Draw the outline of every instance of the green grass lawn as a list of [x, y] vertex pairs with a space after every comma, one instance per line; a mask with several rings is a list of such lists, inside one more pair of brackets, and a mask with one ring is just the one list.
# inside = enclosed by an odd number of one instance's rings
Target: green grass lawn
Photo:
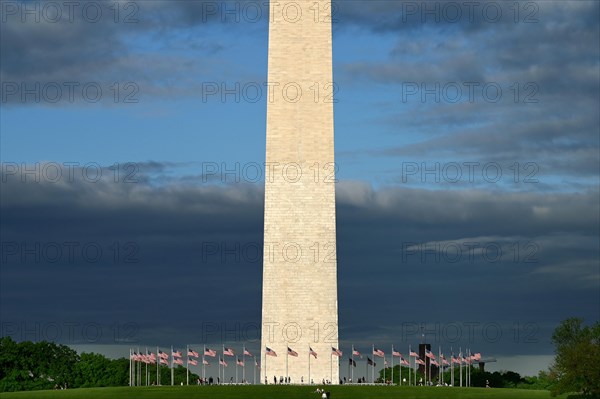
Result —
[[[320, 399], [320, 395], [314, 392], [316, 387], [298, 386], [193, 386], [187, 387], [177, 386], [173, 387], [128, 387], [75, 389], [52, 391], [37, 391], [6, 393], [0, 393], [0, 398], [5, 399], [16, 398], [20, 399], [69, 398], [142, 398], [173, 398], [192, 399], [196, 398], [217, 399], [221, 398], [242, 399], [303, 399], [307, 398]], [[507, 389], [463, 388], [437, 387], [400, 387], [378, 386], [330, 386], [326, 388], [331, 392], [331, 399], [390, 399], [394, 398], [437, 399], [453, 398], [476, 399], [496, 398], [523, 399], [550, 398], [549, 391]]]

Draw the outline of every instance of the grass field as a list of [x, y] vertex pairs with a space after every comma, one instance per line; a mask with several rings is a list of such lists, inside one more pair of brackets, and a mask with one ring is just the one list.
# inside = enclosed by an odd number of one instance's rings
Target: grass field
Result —
[[[320, 399], [321, 395], [314, 393], [315, 387], [299, 386], [193, 386], [185, 387], [131, 387], [75, 389], [58, 391], [37, 391], [6, 393], [0, 393], [0, 398], [8, 399], [83, 398], [117, 398], [146, 398], [217, 399], [221, 398], [240, 399]], [[431, 387], [351, 386], [330, 386], [326, 388], [331, 392], [331, 399], [390, 399], [394, 398], [409, 399], [451, 399], [455, 398], [466, 399], [526, 399], [551, 398], [548, 391], [505, 389]], [[557, 398], [566, 398], [565, 395]]]

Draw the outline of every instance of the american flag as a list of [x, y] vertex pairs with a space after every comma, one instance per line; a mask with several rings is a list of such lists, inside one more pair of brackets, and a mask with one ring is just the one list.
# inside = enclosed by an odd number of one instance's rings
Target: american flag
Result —
[[400, 352], [396, 351], [392, 351], [392, 355], [398, 357], [402, 357], [402, 354]]
[[377, 348], [374, 348], [373, 351], [373, 355], [380, 357], [384, 357], [384, 355], [385, 355], [383, 351]]
[[245, 347], [243, 350], [243, 355], [248, 356], [252, 356], [252, 354], [248, 351], [247, 350]]
[[159, 350], [159, 357], [162, 359], [168, 360], [169, 356], [168, 354], [163, 352]]
[[423, 365], [425, 366], [426, 365], [424, 361], [419, 358], [417, 358], [416, 361], [417, 364]]
[[179, 351], [173, 351], [172, 353], [173, 357], [177, 357], [181, 358], [182, 357], [182, 353]]
[[451, 359], [452, 363], [458, 364], [462, 363], [459, 361], [461, 360], [455, 357], [453, 355]]
[[480, 353], [476, 353], [472, 356], [473, 360], [477, 361], [481, 360], [481, 355]]
[[206, 365], [210, 365], [210, 364], [207, 360], [203, 359], [203, 364]]
[[359, 351], [355, 350], [353, 350], [353, 356], [358, 356], [362, 358], [362, 356]]
[[411, 364], [407, 361], [406, 361], [402, 356], [401, 359], [401, 364], [409, 366]]
[[234, 357], [232, 356], [236, 356], [235, 355], [232, 349], [230, 348], [225, 348], [224, 352], [223, 353], [224, 355]]
[[313, 356], [316, 360], [317, 357], [317, 354], [310, 346], [309, 349], [309, 354]]
[[355, 361], [351, 358], [349, 358], [349, 364], [353, 366], [354, 367], [356, 367], [356, 361]]
[[195, 358], [199, 357], [199, 356], [198, 352], [195, 351], [191, 349], [188, 349], [188, 351], [187, 356], [190, 357], [190, 356], [193, 357], [197, 357]]
[[287, 351], [288, 355], [296, 357], [298, 357], [298, 353], [290, 348], [288, 346]]
[[272, 356], [277, 357], [277, 355], [275, 351], [268, 347], [266, 347], [266, 351], [265, 354], [269, 356]]
[[343, 353], [342, 352], [342, 351], [334, 347], [332, 347], [332, 355], [334, 355], [340, 357], [341, 357]]
[[167, 360], [163, 358], [161, 358], [160, 361], [161, 365], [162, 364], [168, 365], [169, 364]]
[[244, 366], [244, 362], [242, 361], [238, 358], [236, 362], [236, 365], [242, 366], [243, 367]]
[[220, 358], [219, 360], [219, 364], [225, 366], [223, 367], [227, 367], [227, 363], [225, 362], [223, 358]]
[[427, 350], [426, 351], [425, 356], [433, 360], [437, 359], [436, 358], [431, 351]]
[[376, 364], [376, 363], [368, 357], [367, 358], [367, 364], [370, 365], [374, 366], [375, 368]]
[[174, 364], [183, 365], [183, 360], [180, 358], [177, 358], [176, 360], [175, 358], [173, 362]]
[[409, 354], [409, 356], [414, 357], [419, 357], [419, 356], [416, 352], [412, 351], [410, 351]]
[[196, 360], [192, 359], [188, 359], [188, 363], [195, 366], [199, 363]]
[[204, 354], [207, 356], [216, 357], [216, 353], [215, 351], [208, 348], [206, 348]]
[[430, 360], [432, 361], [430, 363], [435, 366], [439, 366], [438, 362], [434, 360]]
[[152, 361], [155, 361], [156, 359], [156, 355], [154, 353], [150, 353], [150, 354], [149, 356]]
[[449, 362], [444, 358], [442, 358], [442, 364], [445, 365], [449, 365]]

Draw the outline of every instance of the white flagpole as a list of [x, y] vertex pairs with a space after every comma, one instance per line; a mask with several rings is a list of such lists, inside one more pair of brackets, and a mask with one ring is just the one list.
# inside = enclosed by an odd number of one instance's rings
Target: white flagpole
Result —
[[238, 359], [240, 359], [236, 357], [236, 366], [235, 370], [236, 380], [236, 384], [238, 384]]
[[410, 356], [411, 352], [411, 347], [409, 344], [409, 363], [408, 370], [409, 374], [408, 383], [409, 387], [411, 384], [411, 362], [412, 356]]
[[[372, 383], [375, 383], [374, 376], [375, 361], [374, 360], [376, 359], [373, 359], [372, 370]], [[372, 355], [374, 358], [374, 343], [372, 346]]]
[[[141, 362], [138, 362], [138, 386], [141, 386]], [[138, 355], [142, 354], [141, 353], [139, 347], [138, 348]]]
[[253, 358], [254, 362], [253, 373], [253, 384], [256, 385], [256, 359], [255, 361], [256, 357], [254, 355]]
[[[394, 348], [392, 343], [392, 348], [391, 365], [391, 376], [392, 384], [393, 386], [393, 381], [394, 365], [393, 361], [394, 355]], [[401, 370], [401, 366], [400, 364], [400, 368]]]
[[355, 383], [353, 374], [354, 362], [353, 358], [354, 354], [354, 345], [352, 345], [351, 360], [352, 358], [351, 373], [351, 382], [354, 383]]
[[186, 386], [189, 386], [189, 345], [186, 345]]
[[156, 362], [157, 370], [157, 375], [156, 384], [157, 386], [160, 385], [159, 378], [160, 363], [159, 350], [157, 345], [156, 350], [157, 358]]
[[[202, 375], [203, 381], [205, 378], [205, 359], [206, 345], [203, 345], [202, 362]], [[204, 384], [204, 381], [203, 382]]]
[[265, 356], [263, 364], [265, 374], [265, 378], [266, 384], [268, 384], [267, 367], [267, 358], [266, 349], [265, 351]]
[[[145, 371], [146, 377], [145, 375], [146, 382], [146, 386], [149, 386], [149, 379], [148, 364], [148, 360], [146, 357], [145, 367]], [[146, 346], [146, 356], [148, 356], [148, 349]]]
[[244, 364], [242, 372], [242, 383], [245, 383], [245, 355], [246, 349], [244, 344], [243, 349], [243, 364]]
[[443, 374], [443, 361], [441, 357], [441, 346], [438, 346], [438, 364], [439, 362], [438, 371], [438, 383], [439, 385], [441, 381], [441, 377]]
[[331, 351], [330, 354], [330, 383], [334, 383], [332, 381], [332, 363], [333, 355], [333, 351]]
[[131, 388], [132, 384], [132, 351], [130, 347], [129, 354], [129, 385]]
[[[399, 364], [399, 385], [402, 385], [402, 359], [403, 361], [402, 356]], [[392, 382], [393, 384], [393, 380], [392, 378]]]
[[463, 378], [462, 374], [463, 365], [462, 367], [463, 359], [462, 352], [462, 348], [459, 347], [459, 362], [460, 360], [459, 367], [460, 385], [458, 386], [462, 387], [463, 385]]
[[308, 363], [308, 384], [310, 384], [311, 378], [311, 359], [310, 346], [309, 346]]
[[288, 373], [288, 365], [289, 353], [289, 349], [288, 351], [289, 345], [286, 349], [286, 381], [287, 383]]
[[173, 346], [171, 346], [171, 384], [173, 387], [174, 383], [174, 370], [173, 366], [174, 362], [174, 358], [173, 354], [174, 354], [173, 350]]

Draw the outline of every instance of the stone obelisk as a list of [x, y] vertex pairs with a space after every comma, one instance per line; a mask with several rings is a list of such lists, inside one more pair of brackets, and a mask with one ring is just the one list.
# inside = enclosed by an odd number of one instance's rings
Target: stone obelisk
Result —
[[[332, 347], [338, 348], [337, 274], [336, 243], [334, 141], [331, 0], [271, 0], [269, 32], [269, 44], [265, 192], [261, 366], [261, 383], [274, 384], [274, 378], [289, 377], [293, 384], [330, 381], [336, 385], [339, 381], [339, 358], [332, 355]], [[275, 352], [277, 356], [267, 356], [266, 347]], [[289, 348], [298, 353], [297, 357], [287, 353]], [[308, 353], [311, 348], [317, 354], [316, 358]]]

